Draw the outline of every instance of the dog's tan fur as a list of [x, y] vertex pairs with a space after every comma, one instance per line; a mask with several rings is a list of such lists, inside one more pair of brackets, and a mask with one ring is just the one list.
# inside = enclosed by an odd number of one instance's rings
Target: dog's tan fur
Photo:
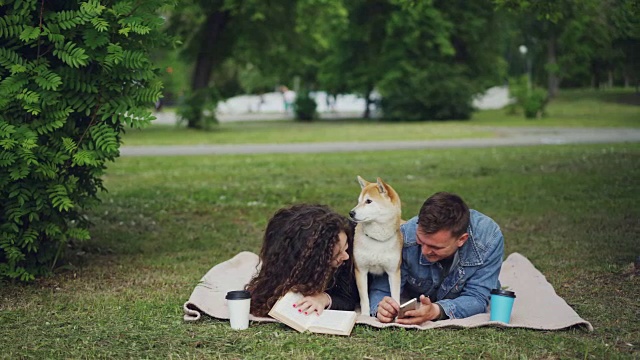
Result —
[[354, 259], [356, 281], [359, 293], [361, 310], [362, 314], [369, 314], [368, 273], [380, 275], [384, 273], [388, 275], [392, 298], [398, 302], [400, 301], [400, 288], [403, 239], [400, 229], [401, 221], [401, 201], [395, 190], [379, 178], [376, 183], [371, 183], [358, 176], [357, 179], [361, 186], [361, 191], [358, 201], [358, 205], [350, 211], [350, 217], [358, 223], [355, 230], [353, 255]]

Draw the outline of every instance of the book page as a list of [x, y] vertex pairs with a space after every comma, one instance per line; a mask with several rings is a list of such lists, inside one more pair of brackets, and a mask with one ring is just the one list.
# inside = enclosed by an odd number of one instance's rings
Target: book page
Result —
[[357, 314], [353, 311], [326, 310], [319, 316], [314, 318], [312, 322], [308, 327], [310, 331], [324, 333], [340, 335], [349, 335], [355, 323]]
[[301, 332], [307, 329], [309, 325], [314, 319], [316, 315], [307, 315], [299, 313], [297, 309], [292, 306], [304, 297], [300, 293], [289, 292], [279, 300], [278, 300], [269, 313], [270, 316]]

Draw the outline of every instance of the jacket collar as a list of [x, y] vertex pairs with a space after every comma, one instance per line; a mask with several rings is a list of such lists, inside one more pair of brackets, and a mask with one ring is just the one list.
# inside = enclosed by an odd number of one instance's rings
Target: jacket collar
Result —
[[483, 260], [478, 250], [478, 247], [471, 224], [470, 224], [468, 228], [469, 237], [463, 246], [459, 249], [460, 255], [459, 261], [461, 266], [478, 266], [483, 264]]

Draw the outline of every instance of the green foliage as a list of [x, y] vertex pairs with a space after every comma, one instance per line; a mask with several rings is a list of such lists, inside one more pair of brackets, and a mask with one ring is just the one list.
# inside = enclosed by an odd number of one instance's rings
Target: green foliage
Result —
[[103, 188], [101, 176], [108, 161], [112, 161], [119, 155], [120, 135], [126, 126], [139, 128], [154, 120], [148, 109], [159, 96], [162, 86], [147, 55], [151, 47], [165, 41], [157, 30], [164, 22], [155, 12], [165, 4], [166, 0], [101, 2], [97, 0], [54, 2], [6, 0], [0, 11], [0, 171], [0, 272], [0, 278], [29, 281], [54, 269], [71, 242], [89, 239], [88, 223], [82, 212], [97, 202], [96, 193]]
[[220, 97], [215, 88], [209, 87], [186, 92], [183, 102], [178, 106], [177, 113], [180, 124], [186, 123], [188, 127], [199, 129], [209, 129], [218, 122], [216, 115], [216, 109]]
[[384, 71], [385, 55], [383, 48], [386, 32], [386, 24], [389, 19], [389, 14], [397, 10], [397, 6], [386, 0], [352, 0], [345, 3], [348, 13], [348, 18], [344, 25], [336, 24], [335, 29], [332, 50], [322, 64], [321, 72], [318, 76], [321, 88], [333, 94], [344, 93], [356, 93], [365, 98], [369, 97]]
[[295, 117], [297, 120], [304, 121], [310, 121], [314, 119], [316, 115], [316, 111], [317, 105], [316, 101], [311, 97], [308, 91], [300, 91], [297, 95], [294, 105]]
[[523, 109], [526, 118], [530, 119], [535, 118], [539, 118], [543, 116], [547, 101], [547, 91], [541, 88], [537, 87], [536, 88], [532, 88], [530, 93], [521, 101], [519, 101]]
[[510, 80], [510, 92], [515, 101], [510, 107], [510, 110], [514, 111], [518, 109], [523, 111], [525, 118], [530, 119], [542, 117], [543, 114], [548, 101], [547, 91], [538, 87], [533, 86], [526, 75], [516, 78]]
[[469, 79], [462, 73], [462, 69], [442, 64], [433, 63], [425, 69], [420, 69], [410, 66], [406, 66], [395, 70], [397, 77], [392, 78], [388, 77], [386, 81], [380, 84], [384, 96], [381, 103], [385, 119], [405, 121], [464, 119], [470, 119], [473, 109], [471, 103], [474, 93], [479, 88], [469, 83]]
[[466, 2], [464, 7], [454, 2], [424, 2], [390, 1], [399, 5], [391, 14], [385, 26], [386, 32], [382, 50], [382, 64], [374, 75], [378, 77], [376, 85], [382, 97], [383, 117], [393, 120], [434, 120], [469, 119], [472, 111], [471, 101], [473, 96], [498, 83], [504, 69], [503, 62], [497, 50], [499, 33], [494, 30], [496, 24], [495, 13], [489, 0]]
[[[169, 31], [185, 40], [181, 54], [193, 63], [191, 91], [185, 94], [180, 114], [190, 128], [202, 128], [202, 111], [207, 112], [206, 107], [215, 107], [214, 102], [244, 91], [266, 91], [280, 84], [287, 84], [292, 87], [292, 82], [295, 77], [308, 88], [314, 88], [318, 81], [320, 64], [331, 50], [331, 36], [340, 31], [347, 16], [343, 0], [285, 0], [274, 2], [259, 0], [219, 0], [215, 1], [197, 0], [184, 0], [169, 18]], [[216, 91], [221, 97], [203, 97], [202, 92]]]
[[541, 20], [545, 20], [556, 23], [562, 19], [566, 14], [566, 9], [562, 7], [571, 1], [543, 0], [494, 0], [496, 6], [517, 12], [524, 12], [536, 16], [537, 19]]
[[[507, 56], [513, 60], [522, 57], [518, 52], [518, 46], [525, 44], [529, 50], [526, 56], [533, 68], [533, 82], [541, 84], [548, 81], [549, 92], [555, 96], [558, 84], [568, 87], [592, 87], [623, 85], [628, 86], [637, 82], [640, 77], [638, 63], [638, 49], [640, 49], [640, 11], [636, 0], [603, 1], [599, 0], [542, 0], [538, 1], [518, 0], [493, 0], [499, 9], [506, 9], [513, 17], [513, 23], [509, 31], [513, 39], [517, 39], [517, 43], [512, 43]], [[512, 74], [523, 72], [523, 66], [519, 66]]]

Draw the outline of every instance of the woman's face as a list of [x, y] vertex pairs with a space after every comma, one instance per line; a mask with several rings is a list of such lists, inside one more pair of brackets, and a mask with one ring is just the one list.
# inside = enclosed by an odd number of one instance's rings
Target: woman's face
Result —
[[338, 234], [339, 239], [334, 248], [333, 253], [333, 257], [331, 263], [332, 267], [336, 268], [343, 264], [343, 263], [350, 258], [347, 252], [348, 246], [346, 233], [343, 231]]

